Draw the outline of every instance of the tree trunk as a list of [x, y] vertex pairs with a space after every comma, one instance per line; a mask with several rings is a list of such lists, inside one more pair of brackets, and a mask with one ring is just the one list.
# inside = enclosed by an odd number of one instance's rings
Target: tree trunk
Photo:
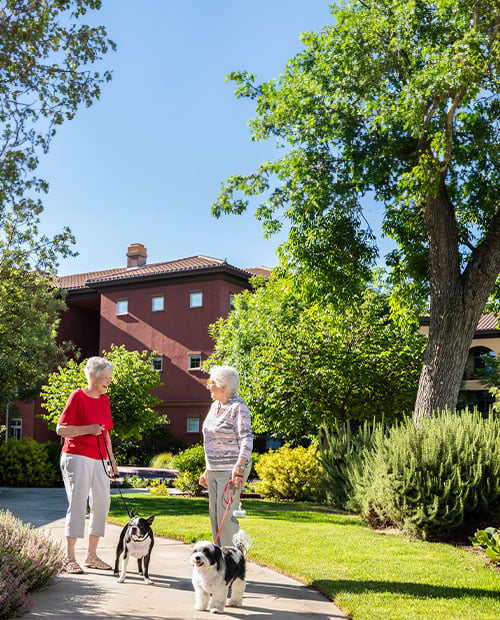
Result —
[[461, 261], [459, 253], [459, 234], [454, 209], [449, 200], [443, 180], [436, 197], [428, 198], [424, 210], [424, 215], [429, 243], [430, 293], [430, 314], [429, 337], [414, 410], [414, 420], [417, 425], [421, 418], [444, 409], [455, 410], [469, 348], [478, 322], [500, 270], [500, 216], [498, 212], [493, 216], [489, 230], [479, 245], [472, 250], [465, 270], [461, 273]]
[[420, 379], [414, 414], [414, 420], [417, 425], [421, 417], [447, 409], [454, 410], [457, 400], [469, 349], [482, 308], [478, 310], [461, 305], [446, 309], [435, 309], [431, 312], [427, 347]]

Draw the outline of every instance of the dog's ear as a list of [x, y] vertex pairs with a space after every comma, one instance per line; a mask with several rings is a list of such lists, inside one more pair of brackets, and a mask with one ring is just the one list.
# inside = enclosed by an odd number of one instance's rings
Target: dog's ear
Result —
[[221, 549], [217, 545], [213, 545], [214, 549], [214, 555], [217, 567], [217, 571], [221, 571], [222, 561], [223, 558]]
[[152, 515], [146, 519], [146, 523], [147, 521], [148, 525], [151, 525], [153, 523], [155, 516], [156, 515]]

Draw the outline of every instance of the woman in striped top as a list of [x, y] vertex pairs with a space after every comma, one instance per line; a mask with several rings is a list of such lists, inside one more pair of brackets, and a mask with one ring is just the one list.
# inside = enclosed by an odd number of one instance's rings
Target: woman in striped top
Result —
[[216, 539], [227, 506], [224, 500], [224, 488], [231, 479], [235, 486], [232, 503], [225, 518], [220, 534], [218, 544], [222, 546], [232, 545], [232, 538], [239, 528], [238, 520], [232, 514], [239, 503], [240, 493], [250, 472], [253, 443], [250, 412], [246, 404], [238, 394], [239, 377], [235, 368], [227, 366], [214, 366], [210, 371], [210, 377], [207, 386], [214, 401], [203, 424], [203, 429], [206, 469], [200, 478], [199, 484], [209, 489], [209, 508], [213, 540]]

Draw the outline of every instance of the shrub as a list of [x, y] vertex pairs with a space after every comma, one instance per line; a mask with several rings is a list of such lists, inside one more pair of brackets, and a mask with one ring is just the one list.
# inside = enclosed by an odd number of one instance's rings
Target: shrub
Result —
[[47, 444], [40, 444], [30, 438], [20, 440], [10, 439], [0, 446], [0, 486], [37, 487], [47, 487], [55, 485], [60, 479], [59, 466], [54, 464], [48, 454], [53, 454], [53, 448], [47, 448]]
[[50, 463], [51, 463], [53, 468], [56, 473], [56, 478], [55, 483], [62, 485], [62, 475], [60, 467], [60, 460], [62, 445], [60, 442], [49, 441], [44, 444], [47, 451], [47, 455]]
[[203, 445], [197, 444], [181, 452], [175, 456], [173, 461], [174, 467], [180, 472], [174, 482], [174, 487], [193, 496], [198, 496], [202, 494], [204, 490], [198, 483], [199, 478], [205, 469], [205, 457]]
[[485, 554], [495, 562], [495, 563], [500, 564], [500, 530], [493, 527], [489, 527], [484, 530], [478, 530], [470, 540], [474, 546], [479, 546], [485, 550]]
[[164, 452], [155, 455], [151, 460], [148, 466], [154, 468], [167, 469], [172, 469], [174, 468], [173, 464], [174, 456], [172, 452]]
[[147, 488], [151, 481], [150, 479], [142, 478], [134, 474], [131, 476], [124, 476], [121, 485], [124, 488]]
[[373, 433], [376, 428], [383, 428], [383, 422], [374, 422], [370, 424], [366, 420], [351, 436], [351, 430], [349, 422], [341, 423], [337, 421], [333, 428], [321, 427], [318, 440], [319, 448], [319, 458], [324, 474], [323, 480], [325, 495], [325, 503], [341, 509], [359, 512], [360, 507], [357, 501], [354, 491], [356, 481], [363, 471], [365, 456], [373, 444]]
[[30, 605], [29, 593], [45, 584], [62, 569], [64, 557], [63, 552], [59, 545], [53, 542], [42, 532], [23, 524], [8, 512], [0, 511], [0, 618], [9, 618], [26, 612]]
[[265, 498], [281, 500], [289, 500], [302, 501], [307, 500], [318, 501], [322, 499], [321, 483], [322, 475], [322, 470], [317, 457], [318, 447], [316, 443], [312, 443], [308, 448], [300, 447], [292, 448], [288, 443], [276, 450], [272, 450], [260, 456], [255, 467], [259, 479], [255, 484], [255, 491]]
[[148, 487], [148, 491], [153, 495], [168, 496], [170, 495], [169, 488], [167, 481], [158, 479], [149, 481]]
[[356, 490], [364, 518], [368, 521], [392, 523], [404, 531], [427, 539], [450, 540], [465, 536], [478, 524], [490, 525], [500, 518], [500, 418], [491, 414], [486, 417], [466, 410], [458, 414], [446, 412], [424, 419], [416, 429], [411, 418], [392, 428], [386, 436], [379, 428], [374, 434], [374, 448], [367, 454], [363, 475], [359, 478]]

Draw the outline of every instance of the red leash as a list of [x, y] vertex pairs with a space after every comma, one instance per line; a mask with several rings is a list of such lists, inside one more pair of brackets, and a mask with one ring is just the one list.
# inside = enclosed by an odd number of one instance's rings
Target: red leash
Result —
[[[233, 492], [234, 484], [231, 478], [226, 484], [224, 488], [223, 495], [223, 500], [226, 504], [226, 508], [222, 519], [215, 539], [213, 544], [216, 544], [220, 537], [221, 531], [227, 514], [230, 507], [233, 502]], [[226, 501], [226, 493], [229, 488], [229, 496]], [[236, 477], [243, 478], [243, 475], [236, 474]], [[238, 485], [241, 486], [241, 480]]]

